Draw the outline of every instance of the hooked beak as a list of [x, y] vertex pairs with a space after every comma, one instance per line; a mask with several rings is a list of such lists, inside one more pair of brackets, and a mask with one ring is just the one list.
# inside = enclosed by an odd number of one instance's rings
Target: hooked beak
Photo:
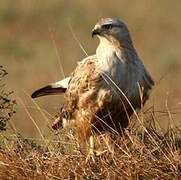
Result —
[[101, 29], [99, 28], [94, 28], [92, 31], [92, 38], [96, 35], [100, 35], [101, 33]]

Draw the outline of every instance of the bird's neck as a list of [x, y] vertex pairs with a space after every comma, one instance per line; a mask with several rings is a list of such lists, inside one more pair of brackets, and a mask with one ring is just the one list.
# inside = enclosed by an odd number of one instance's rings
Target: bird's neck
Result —
[[137, 55], [132, 43], [131, 38], [130, 40], [122, 41], [121, 42], [117, 40], [113, 39], [109, 39], [102, 37], [101, 36], [99, 45], [96, 51], [96, 56], [97, 54], [99, 64], [102, 66], [106, 66], [106, 64], [110, 65], [110, 69], [111, 67], [112, 61], [119, 61], [113, 63], [124, 63], [128, 61], [132, 61], [132, 59], [136, 59], [134, 58], [138, 56]]

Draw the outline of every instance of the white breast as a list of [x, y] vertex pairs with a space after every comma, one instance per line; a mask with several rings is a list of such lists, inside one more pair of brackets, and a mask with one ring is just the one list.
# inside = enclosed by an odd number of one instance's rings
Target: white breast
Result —
[[104, 38], [100, 38], [100, 43], [96, 51], [96, 56], [97, 54], [98, 61], [96, 65], [102, 73], [104, 73], [110, 77], [116, 84], [120, 85], [124, 83], [124, 79], [126, 79], [122, 77], [125, 76], [126, 66], [124, 58], [122, 56], [121, 50], [117, 47], [112, 45], [108, 40]]
[[96, 53], [98, 60], [97, 65], [96, 65], [103, 74], [104, 75], [108, 77], [105, 81], [106, 81], [111, 84], [111, 86], [117, 85], [116, 86], [116, 91], [120, 91], [120, 90], [128, 96], [139, 93], [138, 90], [138, 83], [142, 81], [142, 75], [143, 73], [138, 71], [138, 70], [142, 71], [141, 62], [139, 59], [136, 61], [130, 61], [130, 58], [138, 58], [137, 55], [130, 57], [126, 53], [122, 51], [122, 49], [117, 47], [112, 44], [106, 39], [101, 37], [100, 39], [100, 43], [97, 49]]

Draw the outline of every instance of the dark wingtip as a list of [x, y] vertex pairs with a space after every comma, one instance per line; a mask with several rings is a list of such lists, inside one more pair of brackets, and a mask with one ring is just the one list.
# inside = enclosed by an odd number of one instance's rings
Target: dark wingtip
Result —
[[36, 98], [36, 95], [35, 97], [34, 92], [31, 96], [31, 98]]
[[32, 93], [31, 98], [36, 98], [37, 97], [36, 92], [37, 91], [33, 92], [33, 95]]
[[37, 90], [36, 91], [32, 93], [31, 97], [34, 98], [41, 97], [39, 96], [44, 96], [50, 94], [51, 94], [52, 87], [49, 85], [47, 86], [46, 86]]
[[40, 97], [41, 96], [52, 95], [61, 94], [65, 92], [66, 90], [66, 88], [58, 87], [59, 88], [54, 88], [50, 85], [44, 87], [40, 89], [39, 89], [32, 93], [31, 97], [34, 98]]
[[40, 90], [36, 90], [36, 91], [32, 93], [31, 98], [36, 98], [40, 96], [41, 96], [41, 88]]

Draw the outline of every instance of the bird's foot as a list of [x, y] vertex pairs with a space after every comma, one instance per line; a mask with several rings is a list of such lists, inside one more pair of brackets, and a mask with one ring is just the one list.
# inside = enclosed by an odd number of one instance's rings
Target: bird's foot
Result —
[[90, 148], [86, 158], [86, 163], [91, 161], [94, 162], [95, 162], [95, 154], [93, 149], [91, 148]]
[[105, 151], [96, 151], [96, 153], [95, 153], [97, 157], [101, 156], [109, 151], [107, 150], [103, 150]]

